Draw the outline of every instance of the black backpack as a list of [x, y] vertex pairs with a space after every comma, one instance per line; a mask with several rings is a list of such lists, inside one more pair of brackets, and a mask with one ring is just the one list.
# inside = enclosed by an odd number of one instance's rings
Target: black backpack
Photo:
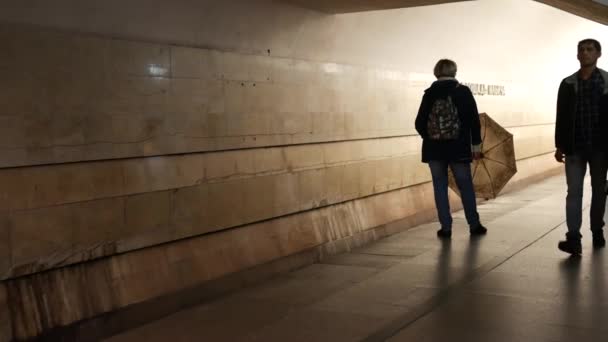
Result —
[[428, 138], [432, 140], [437, 140], [441, 141], [458, 139], [460, 135], [461, 124], [457, 108], [451, 95], [449, 94], [446, 96], [435, 99], [431, 107], [427, 123], [427, 128]]

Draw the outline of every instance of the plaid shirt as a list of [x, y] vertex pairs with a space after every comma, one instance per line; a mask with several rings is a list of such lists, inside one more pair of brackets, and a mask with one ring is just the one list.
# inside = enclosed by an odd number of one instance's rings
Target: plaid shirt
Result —
[[575, 149], [580, 151], [592, 148], [593, 141], [597, 139], [601, 133], [599, 129], [600, 113], [600, 97], [602, 96], [604, 88], [604, 81], [598, 69], [595, 69], [590, 78], [586, 80], [578, 79], [578, 91], [576, 97], [575, 139]]

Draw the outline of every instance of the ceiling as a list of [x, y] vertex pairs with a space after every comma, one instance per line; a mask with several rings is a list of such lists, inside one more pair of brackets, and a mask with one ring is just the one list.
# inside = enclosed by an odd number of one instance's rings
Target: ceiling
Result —
[[546, 4], [571, 13], [600, 23], [608, 26], [608, 8], [606, 0], [596, 0], [598, 1], [590, 0], [534, 0]]
[[283, 0], [284, 2], [288, 2], [303, 7], [333, 14], [377, 10], [401, 8], [440, 4], [464, 1], [471, 1], [469, 0]]
[[[412, 7], [441, 4], [453, 2], [468, 1], [473, 0], [282, 0], [299, 6], [332, 14], [379, 10]], [[608, 0], [534, 0], [571, 13], [608, 26]]]

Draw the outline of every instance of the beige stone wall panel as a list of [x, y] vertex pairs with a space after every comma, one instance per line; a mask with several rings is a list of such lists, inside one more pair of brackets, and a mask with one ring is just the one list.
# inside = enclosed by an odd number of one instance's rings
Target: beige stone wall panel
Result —
[[116, 252], [115, 241], [117, 231], [123, 234], [124, 228], [124, 198], [111, 198], [107, 199], [24, 211], [17, 211], [9, 214], [10, 243], [14, 274], [26, 274], [54, 267], [58, 265], [92, 259], [104, 255], [110, 255]]
[[[398, 137], [335, 143], [176, 156], [101, 162], [53, 165], [24, 169], [5, 169], [0, 172], [0, 181], [4, 186], [2, 201], [4, 207], [11, 210], [9, 216], [12, 260], [4, 263], [3, 272], [14, 276], [108, 255], [117, 251], [122, 252], [307, 210], [414, 185], [430, 181], [428, 167], [420, 162], [418, 137]], [[552, 151], [552, 126], [547, 126], [513, 127], [518, 157], [536, 156]]]
[[[403, 112], [407, 82], [386, 77], [387, 71], [368, 67], [266, 56], [252, 55], [121, 40], [111, 40], [107, 38], [2, 26], [0, 32], [13, 34], [21, 42], [7, 45], [13, 50], [4, 56], [6, 64], [16, 64], [3, 80], [12, 91], [5, 95], [7, 105], [0, 109], [0, 119], [5, 123], [0, 148], [4, 151], [0, 166], [36, 165], [88, 160], [148, 156], [238, 148], [332, 141], [406, 134]], [[50, 56], [41, 60], [32, 60], [32, 55]], [[31, 64], [37, 65], [30, 73], [23, 73]], [[29, 55], [23, 59], [11, 59], [13, 55]], [[73, 56], [64, 51], [75, 51]]]

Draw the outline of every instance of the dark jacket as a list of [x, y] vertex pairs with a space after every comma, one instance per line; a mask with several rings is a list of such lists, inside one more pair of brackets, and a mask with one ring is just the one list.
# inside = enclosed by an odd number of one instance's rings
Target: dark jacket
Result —
[[[578, 87], [578, 72], [562, 80], [558, 93], [555, 129], [555, 146], [566, 154], [570, 154], [574, 153], [575, 125]], [[600, 128], [603, 133], [592, 142], [593, 148], [599, 151], [608, 151], [608, 72], [598, 68], [604, 81], [604, 92], [600, 99]]]
[[[422, 149], [422, 161], [426, 163], [432, 160], [438, 160], [468, 162], [472, 162], [472, 156], [471, 145], [477, 145], [481, 144], [481, 139], [479, 115], [476, 103], [471, 91], [467, 86], [458, 83], [457, 79], [448, 79], [435, 81], [425, 92], [416, 119], [415, 125], [417, 131], [423, 140]], [[428, 139], [427, 134], [427, 124], [430, 111], [433, 104], [436, 99], [442, 97], [446, 97], [449, 93], [453, 99], [458, 112], [461, 123], [460, 136], [456, 139], [452, 141], [440, 141]]]

